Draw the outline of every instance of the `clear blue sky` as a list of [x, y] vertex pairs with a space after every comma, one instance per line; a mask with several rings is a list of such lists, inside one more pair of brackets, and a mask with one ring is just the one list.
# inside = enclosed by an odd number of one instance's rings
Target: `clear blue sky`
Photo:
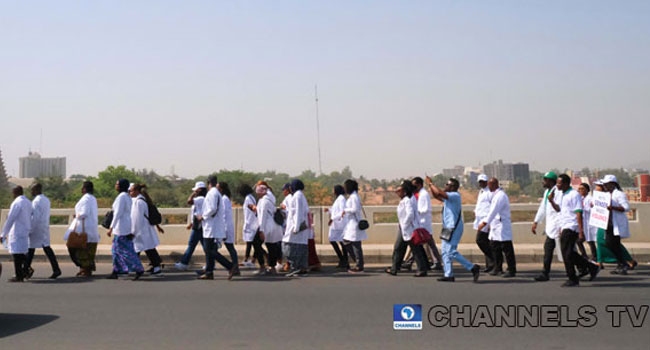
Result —
[[68, 156], [68, 173], [92, 174], [112, 163], [169, 173], [172, 164], [180, 176], [193, 176], [224, 168], [260, 171], [270, 169], [292, 173], [317, 168], [313, 91], [315, 82], [319, 87], [324, 172], [350, 165], [355, 174], [387, 178], [434, 172], [457, 164], [474, 165], [496, 159], [530, 162], [533, 169], [623, 166], [650, 159], [650, 2], [646, 1], [193, 1], [71, 1], [1, 2], [0, 10], [0, 146], [9, 172], [18, 175], [18, 157], [39, 148], [39, 130], [43, 128], [45, 156]]

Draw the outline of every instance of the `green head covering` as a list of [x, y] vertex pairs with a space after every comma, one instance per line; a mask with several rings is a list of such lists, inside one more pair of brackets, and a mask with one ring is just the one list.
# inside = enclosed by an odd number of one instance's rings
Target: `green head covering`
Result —
[[552, 172], [548, 172], [542, 177], [544, 178], [553, 179], [551, 180], [557, 181], [558, 177], [555, 173], [551, 171]]

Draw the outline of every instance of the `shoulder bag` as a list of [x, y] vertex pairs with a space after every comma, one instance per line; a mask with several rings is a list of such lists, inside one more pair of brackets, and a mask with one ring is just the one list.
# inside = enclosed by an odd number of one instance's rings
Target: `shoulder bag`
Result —
[[85, 231], [85, 218], [82, 222], [82, 228], [81, 233], [77, 233], [78, 221], [76, 225], [75, 224], [75, 229], [69, 235], [66, 244], [67, 248], [78, 249], [87, 249], [87, 234]]

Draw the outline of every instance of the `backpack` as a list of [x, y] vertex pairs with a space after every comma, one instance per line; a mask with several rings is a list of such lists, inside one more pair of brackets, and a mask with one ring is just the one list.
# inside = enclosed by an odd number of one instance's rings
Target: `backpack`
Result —
[[162, 223], [162, 216], [157, 207], [151, 202], [144, 200], [146, 199], [140, 198], [142, 200], [146, 203], [148, 208], [149, 216], [145, 215], [145, 217], [149, 222], [153, 227]]

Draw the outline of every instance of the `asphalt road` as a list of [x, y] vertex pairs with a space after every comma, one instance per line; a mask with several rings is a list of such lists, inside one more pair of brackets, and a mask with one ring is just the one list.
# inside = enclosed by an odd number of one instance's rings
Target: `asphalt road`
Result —
[[[380, 267], [368, 268], [368, 273], [357, 275], [336, 272], [332, 269], [300, 278], [270, 277], [256, 278], [244, 270], [244, 276], [228, 282], [222, 270], [214, 281], [198, 281], [193, 272], [167, 272], [163, 278], [145, 277], [142, 281], [94, 279], [83, 282], [71, 276], [75, 271], [70, 264], [64, 264], [64, 276], [55, 281], [47, 280], [49, 265], [38, 263], [37, 272], [30, 282], [15, 285], [6, 281], [12, 274], [12, 264], [6, 261], [0, 284], [0, 349], [126, 349], [275, 348], [356, 348], [411, 348], [422, 346], [429, 348], [560, 349], [603, 349], [607, 348], [648, 349], [650, 342], [650, 314], [641, 321], [642, 327], [634, 328], [627, 314], [622, 314], [621, 327], [613, 327], [607, 305], [633, 305], [636, 312], [643, 312], [642, 306], [650, 304], [650, 266], [640, 266], [628, 276], [613, 276], [605, 269], [595, 282], [583, 282], [579, 288], [561, 288], [562, 273], [557, 265], [550, 282], [538, 283], [531, 281], [538, 269], [537, 265], [520, 266], [518, 278], [510, 279], [484, 276], [478, 284], [471, 283], [468, 273], [458, 270], [456, 283], [438, 283], [434, 277], [414, 278], [405, 273], [395, 277], [382, 273]], [[433, 306], [472, 305], [475, 311], [480, 303], [492, 309], [495, 305], [567, 305], [566, 319], [572, 319], [582, 305], [593, 305], [597, 323], [591, 327], [538, 327], [470, 327], [432, 326], [428, 320], [429, 311]], [[393, 304], [422, 304], [424, 316], [422, 331], [393, 331]], [[98, 273], [105, 276], [110, 270], [110, 264], [101, 264]]]

